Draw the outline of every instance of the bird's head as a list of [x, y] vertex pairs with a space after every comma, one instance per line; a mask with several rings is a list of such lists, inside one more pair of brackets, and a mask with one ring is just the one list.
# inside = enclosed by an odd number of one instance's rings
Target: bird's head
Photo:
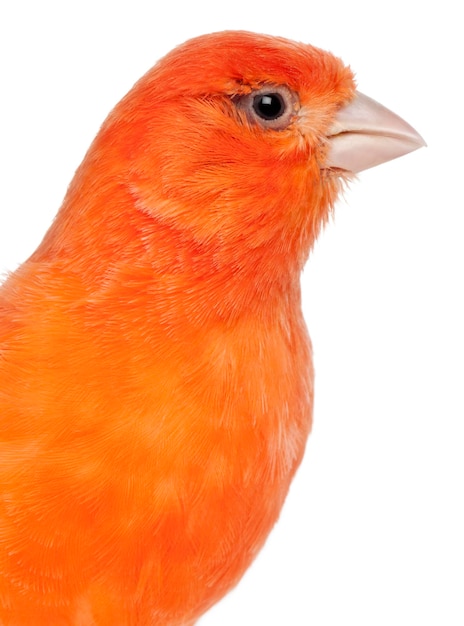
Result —
[[[402, 120], [355, 91], [353, 73], [336, 57], [315, 47], [280, 38], [239, 31], [231, 31], [197, 37], [176, 48], [156, 64], [117, 105], [104, 124], [78, 174], [78, 193], [91, 192], [87, 205], [98, 205], [99, 216], [111, 223], [126, 219], [126, 224], [142, 219], [145, 241], [160, 227], [174, 235], [179, 249], [186, 242], [213, 256], [216, 264], [231, 263], [237, 266], [272, 253], [273, 262], [289, 258], [300, 269], [322, 223], [327, 217], [343, 181], [360, 170], [418, 147], [418, 135]], [[113, 200], [119, 194], [130, 196], [132, 202]], [[390, 136], [385, 154], [385, 134]]]
[[[107, 132], [120, 136], [116, 141], [130, 150], [126, 155], [133, 167], [130, 184], [139, 209], [172, 226], [193, 233], [199, 242], [220, 242], [222, 247], [245, 245], [245, 250], [265, 245], [283, 246], [288, 254], [292, 241], [313, 239], [335, 198], [340, 185], [340, 172], [335, 176], [327, 169], [328, 133], [338, 110], [353, 98], [355, 89], [352, 72], [337, 58], [316, 48], [273, 37], [244, 32], [223, 32], [193, 39], [175, 49], [157, 64], [134, 88], [115, 110], [108, 123]], [[121, 124], [127, 129], [126, 140], [121, 135]]]

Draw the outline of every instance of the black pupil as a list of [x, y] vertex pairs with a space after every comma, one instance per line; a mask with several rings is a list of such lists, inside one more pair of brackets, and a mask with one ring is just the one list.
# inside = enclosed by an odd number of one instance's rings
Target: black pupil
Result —
[[277, 93], [267, 93], [256, 95], [253, 101], [253, 108], [257, 115], [266, 120], [273, 120], [281, 116], [284, 111], [284, 103], [282, 97]]

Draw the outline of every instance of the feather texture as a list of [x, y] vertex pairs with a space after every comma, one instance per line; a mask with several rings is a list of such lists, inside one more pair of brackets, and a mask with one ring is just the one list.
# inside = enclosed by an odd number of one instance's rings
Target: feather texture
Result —
[[[233, 586], [253, 560], [278, 517], [293, 476], [301, 460], [311, 425], [313, 378], [310, 343], [300, 309], [299, 275], [319, 230], [327, 218], [346, 173], [323, 167], [328, 151], [328, 131], [338, 110], [355, 96], [352, 72], [328, 52], [286, 40], [239, 31], [202, 36], [175, 49], [150, 70], [110, 113], [74, 177], [58, 215], [36, 252], [4, 282], [0, 294], [0, 625], [5, 626], [188, 626]], [[277, 129], [251, 119], [237, 103], [266, 85], [287, 88], [295, 97], [296, 107], [287, 126]]]

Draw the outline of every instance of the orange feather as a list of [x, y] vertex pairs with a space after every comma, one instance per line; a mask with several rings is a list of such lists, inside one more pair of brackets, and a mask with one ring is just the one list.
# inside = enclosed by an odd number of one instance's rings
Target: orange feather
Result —
[[[0, 625], [5, 626], [170, 626], [191, 624], [237, 582], [256, 555], [278, 517], [293, 476], [301, 460], [311, 424], [313, 385], [311, 348], [300, 309], [299, 275], [318, 231], [327, 218], [347, 172], [327, 166], [330, 130], [338, 111], [355, 97], [353, 75], [336, 57], [310, 46], [241, 31], [199, 37], [174, 50], [147, 73], [109, 115], [76, 173], [58, 215], [36, 252], [4, 282], [0, 294], [0, 493]], [[295, 108], [284, 128], [255, 118], [248, 97], [264, 86], [294, 95]]]

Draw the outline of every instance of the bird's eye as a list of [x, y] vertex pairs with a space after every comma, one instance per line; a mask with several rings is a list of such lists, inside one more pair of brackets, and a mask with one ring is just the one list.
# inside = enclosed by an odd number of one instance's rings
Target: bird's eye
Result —
[[271, 92], [269, 93], [264, 93], [256, 95], [253, 100], [253, 109], [258, 116], [265, 120], [274, 120], [280, 117], [285, 112], [285, 104], [280, 94], [278, 93]]
[[259, 89], [254, 90], [247, 94], [234, 99], [236, 105], [240, 112], [245, 114], [249, 122], [256, 124], [262, 127], [277, 130], [285, 130], [294, 118], [299, 108], [299, 99], [296, 93], [284, 85], [267, 85]]

